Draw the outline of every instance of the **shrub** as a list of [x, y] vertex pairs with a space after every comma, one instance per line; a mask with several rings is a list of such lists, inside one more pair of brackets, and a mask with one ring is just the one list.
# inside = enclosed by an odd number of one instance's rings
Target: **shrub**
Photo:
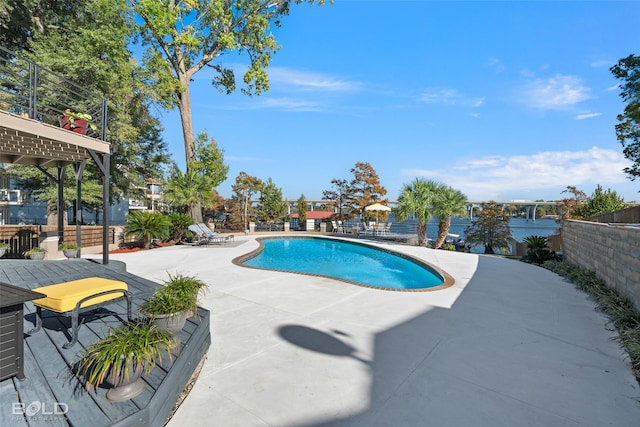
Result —
[[528, 253], [522, 257], [523, 261], [539, 265], [542, 265], [546, 261], [550, 261], [558, 259], [555, 252], [550, 250], [547, 246], [548, 241], [547, 237], [532, 235], [533, 236], [528, 236], [524, 239], [524, 243], [527, 245]]
[[168, 238], [171, 225], [170, 220], [163, 214], [156, 212], [143, 211], [130, 213], [126, 217], [127, 223], [124, 228], [124, 236], [129, 237], [134, 236], [142, 240], [144, 245], [145, 249], [149, 249], [152, 239], [158, 239], [162, 240]]
[[171, 224], [170, 230], [169, 232], [170, 238], [176, 242], [184, 241], [188, 236], [189, 232], [188, 227], [193, 222], [190, 216], [180, 213], [174, 213], [167, 216]]

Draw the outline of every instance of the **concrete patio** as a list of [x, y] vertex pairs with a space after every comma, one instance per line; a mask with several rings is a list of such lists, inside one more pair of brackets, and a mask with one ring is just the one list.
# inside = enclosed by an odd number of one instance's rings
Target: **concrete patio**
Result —
[[162, 283], [169, 271], [195, 274], [210, 285], [201, 305], [211, 311], [211, 344], [206, 362], [194, 387], [168, 425], [174, 427], [192, 425], [243, 426], [637, 426], [640, 419], [640, 389], [605, 317], [594, 310], [592, 302], [571, 284], [545, 269], [516, 261], [480, 255], [433, 250], [381, 242], [372, 243], [417, 256], [450, 273], [457, 282], [450, 288], [433, 292], [407, 293], [370, 289], [323, 278], [244, 268], [232, 264], [232, 259], [259, 247], [253, 236], [236, 236], [236, 244], [204, 247], [177, 246], [111, 256], [126, 263], [128, 272]]

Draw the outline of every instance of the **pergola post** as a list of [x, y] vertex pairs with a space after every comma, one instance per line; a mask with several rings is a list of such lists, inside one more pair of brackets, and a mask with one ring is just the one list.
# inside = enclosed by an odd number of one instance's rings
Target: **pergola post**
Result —
[[56, 183], [57, 181], [57, 218], [58, 240], [58, 245], [64, 242], [64, 213], [65, 209], [64, 198], [64, 185], [65, 167], [58, 167], [57, 170]]
[[81, 257], [81, 238], [82, 214], [83, 208], [81, 194], [81, 186], [84, 169], [86, 165], [86, 159], [81, 162], [74, 164], [74, 170], [76, 181], [76, 206], [75, 213], [76, 235], [76, 244], [78, 247], [78, 257]]

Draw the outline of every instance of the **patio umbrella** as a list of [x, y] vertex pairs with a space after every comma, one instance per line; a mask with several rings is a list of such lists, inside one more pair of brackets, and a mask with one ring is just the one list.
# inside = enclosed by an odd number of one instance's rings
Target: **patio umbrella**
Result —
[[376, 203], [365, 207], [365, 211], [376, 211], [376, 224], [378, 221], [378, 212], [382, 211], [387, 212], [391, 211], [391, 208], [387, 206], [380, 203]]

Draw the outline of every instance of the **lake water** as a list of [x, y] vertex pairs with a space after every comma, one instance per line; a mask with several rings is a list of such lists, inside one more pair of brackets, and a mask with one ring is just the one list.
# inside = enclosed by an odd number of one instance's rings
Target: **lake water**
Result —
[[[560, 225], [553, 219], [538, 219], [534, 222], [531, 220], [527, 220], [520, 218], [514, 218], [510, 220], [509, 225], [513, 238], [517, 241], [522, 242], [524, 238], [532, 235], [547, 236], [554, 234], [558, 229]], [[453, 218], [451, 226], [450, 233], [455, 234], [459, 234], [461, 239], [464, 237], [464, 230], [473, 223], [468, 219]], [[428, 237], [435, 239], [437, 236], [438, 226], [437, 222], [431, 221], [428, 224]]]
[[[519, 242], [523, 242], [524, 238], [534, 235], [547, 237], [553, 234], [559, 229], [560, 225], [554, 219], [536, 219], [536, 221], [528, 220], [520, 218], [512, 218], [509, 223], [510, 230], [514, 239]], [[388, 220], [392, 222], [391, 232], [395, 233], [417, 235], [417, 224], [415, 220], [408, 220], [403, 223], [395, 222], [391, 214]], [[468, 218], [452, 218], [451, 227], [449, 233], [459, 235], [459, 239], [464, 239], [464, 230], [472, 224], [472, 220]], [[432, 240], [437, 239], [438, 225], [437, 219], [433, 219], [427, 223], [427, 237]], [[482, 253], [484, 250], [483, 246], [476, 246], [471, 252]]]

